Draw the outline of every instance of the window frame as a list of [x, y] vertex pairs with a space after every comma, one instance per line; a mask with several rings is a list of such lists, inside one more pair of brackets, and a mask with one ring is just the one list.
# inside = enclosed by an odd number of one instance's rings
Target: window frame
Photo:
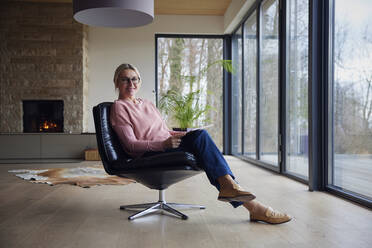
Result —
[[[228, 73], [224, 68], [222, 73], [223, 91], [223, 106], [222, 123], [223, 127], [222, 134], [223, 135], [222, 139], [222, 154], [231, 154], [231, 130], [230, 126], [231, 120], [231, 103], [231, 99], [230, 95], [231, 89], [231, 73]], [[155, 89], [154, 91], [155, 95], [156, 107], [158, 107], [159, 98], [158, 91], [158, 38], [184, 38], [217, 39], [221, 39], [223, 44], [223, 59], [231, 59], [231, 49], [229, 49], [231, 40], [231, 35], [219, 35], [197, 34], [175, 34], [159, 33], [155, 33], [155, 71]]]
[[[279, 168], [270, 165], [259, 160], [259, 131], [260, 127], [259, 122], [260, 107], [257, 103], [257, 125], [256, 151], [257, 157], [254, 159], [237, 154], [231, 153], [235, 156], [250, 163], [284, 175], [290, 178], [308, 185], [310, 191], [325, 191], [335, 195], [352, 201], [367, 207], [372, 208], [372, 201], [361, 195], [341, 189], [328, 183], [329, 170], [333, 170], [332, 165], [333, 157], [332, 152], [333, 138], [329, 138], [329, 134], [332, 130], [333, 110], [331, 116], [327, 115], [332, 102], [333, 68], [332, 56], [334, 48], [333, 44], [334, 6], [334, 0], [309, 0], [309, 55], [308, 68], [309, 86], [308, 90], [309, 136], [309, 173], [308, 180], [295, 174], [290, 173], [286, 169], [286, 107], [286, 86], [288, 62], [287, 57], [287, 51], [288, 29], [287, 25], [288, 17], [287, 4], [285, 0], [279, 0], [279, 89], [279, 150], [280, 158]], [[264, 0], [256, 0], [253, 4], [237, 27], [232, 33], [233, 35], [240, 27], [242, 30], [242, 36], [244, 40], [244, 23], [256, 10], [257, 20], [257, 57], [258, 61], [257, 66], [257, 89], [259, 89], [259, 83], [261, 79], [260, 70], [260, 51], [262, 38], [261, 35], [261, 5]], [[242, 114], [244, 124], [244, 107], [243, 105]], [[257, 96], [258, 103], [260, 95], [258, 91]], [[244, 66], [242, 73], [244, 76]], [[244, 61], [240, 62], [244, 65]]]
[[[333, 139], [328, 135], [332, 132], [333, 110], [332, 115], [328, 114], [331, 107], [333, 80], [333, 63], [332, 58], [333, 50], [334, 0], [309, 0], [309, 53], [308, 68], [309, 86], [308, 90], [309, 140], [309, 173], [308, 180], [295, 174], [290, 173], [286, 169], [286, 86], [288, 62], [287, 58], [288, 46], [288, 29], [287, 25], [288, 17], [287, 4], [286, 0], [279, 0], [279, 99], [278, 103], [279, 113], [278, 125], [279, 135], [279, 165], [275, 166], [259, 160], [260, 153], [259, 149], [260, 145], [259, 137], [260, 127], [259, 83], [261, 79], [260, 64], [260, 52], [262, 39], [261, 6], [264, 0], [256, 0], [231, 34], [224, 35], [184, 34], [155, 34], [155, 83], [156, 103], [158, 103], [158, 89], [157, 38], [223, 38], [223, 59], [232, 59], [233, 34], [241, 28], [242, 38], [242, 83], [242, 91], [244, 87], [244, 26], [247, 19], [255, 12], [257, 20], [257, 61], [256, 88], [257, 94], [256, 115], [256, 159], [250, 158], [234, 152], [232, 148], [233, 142], [233, 116], [232, 75], [224, 70], [223, 75], [223, 154], [232, 155], [250, 163], [280, 174], [305, 184], [309, 186], [309, 191], [324, 191], [360, 204], [367, 207], [372, 208], [372, 201], [361, 195], [341, 189], [328, 183], [329, 170], [333, 170], [332, 163], [333, 159], [332, 150]], [[244, 127], [242, 134], [242, 153], [244, 150]], [[242, 128], [244, 125], [244, 105], [242, 110]]]
[[[310, 176], [307, 178], [300, 174], [289, 171], [287, 167], [287, 125], [290, 122], [287, 122], [288, 115], [287, 114], [287, 109], [289, 97], [287, 99], [287, 90], [288, 82], [287, 84], [289, 69], [289, 59], [287, 59], [289, 54], [289, 43], [288, 43], [290, 35], [289, 27], [287, 22], [290, 18], [290, 12], [287, 5], [287, 0], [281, 2], [282, 4], [283, 13], [280, 18], [282, 35], [281, 40], [281, 54], [282, 58], [281, 69], [280, 81], [283, 82], [280, 86], [280, 90], [281, 90], [279, 98], [281, 99], [280, 103], [282, 107], [280, 119], [280, 126], [281, 134], [280, 138], [282, 159], [281, 173], [291, 178], [306, 184], [309, 184]], [[309, 84], [308, 91], [308, 96], [310, 93], [310, 62], [308, 64], [308, 80]], [[310, 16], [308, 24], [309, 26], [308, 45], [310, 48], [310, 24]], [[309, 152], [308, 159], [309, 161], [308, 166], [308, 170], [310, 170], [310, 150]], [[310, 111], [308, 111], [308, 123], [310, 123]], [[310, 147], [310, 131], [308, 132], [309, 142]], [[308, 56], [310, 61], [310, 49], [309, 48]], [[311, 0], [309, 0], [309, 5], [311, 4]], [[310, 15], [310, 7], [309, 9], [309, 17]], [[308, 102], [310, 101], [310, 96]], [[310, 127], [307, 128], [310, 130]]]
[[[322, 5], [320, 5], [318, 9], [314, 8], [315, 15], [321, 16], [324, 21], [322, 23], [323, 35], [324, 42], [322, 47], [325, 55], [322, 62], [326, 68], [322, 78], [323, 87], [324, 103], [322, 104], [324, 115], [324, 119], [321, 128], [323, 128], [324, 138], [323, 143], [324, 151], [323, 162], [320, 168], [315, 168], [315, 171], [320, 169], [320, 175], [321, 179], [319, 180], [314, 179], [313, 185], [315, 185], [314, 190], [316, 190], [317, 185], [319, 190], [323, 190], [370, 208], [372, 208], [372, 200], [360, 194], [346, 190], [332, 184], [328, 181], [329, 177], [329, 171], [332, 171], [332, 175], [334, 175], [334, 156], [333, 149], [334, 143], [333, 132], [334, 108], [333, 104], [334, 76], [334, 64], [333, 60], [334, 48], [335, 4], [335, 0], [325, 0]], [[329, 111], [332, 115], [328, 115]], [[321, 2], [321, 0], [316, 0]]]
[[[246, 156], [242, 153], [244, 150], [244, 129], [242, 135], [242, 149], [241, 154], [233, 153], [231, 154], [243, 160], [267, 169], [280, 173], [281, 171], [281, 160], [280, 160], [283, 156], [278, 143], [278, 166], [260, 160], [260, 114], [260, 92], [261, 70], [261, 55], [260, 51], [262, 46], [262, 34], [261, 30], [262, 24], [262, 13], [261, 9], [262, 3], [266, 0], [257, 0], [252, 5], [242, 20], [238, 25], [232, 32], [232, 37], [240, 28], [242, 35], [242, 44], [244, 44], [244, 26], [249, 17], [256, 12], [256, 23], [257, 27], [256, 30], [257, 42], [256, 87], [256, 97], [257, 95], [256, 104], [256, 159], [251, 158]], [[281, 67], [282, 63], [281, 54], [281, 38], [282, 34], [281, 29], [282, 24], [281, 23], [282, 1], [278, 0], [279, 2], [279, 27], [278, 40], [279, 44], [278, 55], [278, 88], [279, 88], [278, 92], [279, 96], [278, 105], [278, 136], [280, 136], [281, 130], [281, 101], [280, 97], [281, 81]], [[243, 54], [241, 63], [243, 68], [242, 73], [242, 100], [244, 103], [244, 47], [242, 50]], [[242, 117], [241, 124], [244, 128], [244, 105], [241, 111]]]

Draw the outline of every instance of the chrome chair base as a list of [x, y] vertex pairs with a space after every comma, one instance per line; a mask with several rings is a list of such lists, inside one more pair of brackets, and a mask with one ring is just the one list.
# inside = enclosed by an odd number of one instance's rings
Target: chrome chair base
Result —
[[154, 212], [163, 211], [173, 214], [175, 216], [179, 217], [184, 220], [188, 219], [188, 216], [175, 209], [175, 208], [190, 209], [194, 208], [199, 209], [205, 209], [205, 207], [200, 205], [183, 204], [173, 203], [167, 203], [164, 198], [164, 190], [159, 190], [159, 200], [158, 202], [139, 204], [130, 205], [126, 205], [120, 206], [121, 211], [122, 210], [141, 209], [145, 209], [143, 210], [138, 212], [128, 217], [129, 221], [134, 219]]

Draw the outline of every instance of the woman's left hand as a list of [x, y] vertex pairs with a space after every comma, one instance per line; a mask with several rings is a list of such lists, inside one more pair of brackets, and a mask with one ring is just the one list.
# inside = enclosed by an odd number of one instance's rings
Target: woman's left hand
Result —
[[175, 134], [173, 135], [166, 140], [164, 142], [164, 146], [166, 149], [171, 148], [178, 148], [181, 142], [181, 137], [185, 135], [183, 134]]

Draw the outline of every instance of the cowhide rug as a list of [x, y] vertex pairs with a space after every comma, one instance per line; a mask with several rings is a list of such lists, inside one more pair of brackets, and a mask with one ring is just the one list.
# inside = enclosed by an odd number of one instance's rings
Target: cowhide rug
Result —
[[66, 168], [38, 169], [28, 169], [10, 170], [11, 173], [16, 173], [16, 176], [29, 181], [36, 183], [43, 183], [51, 185], [64, 184], [76, 185], [81, 187], [88, 188], [92, 186], [101, 185], [125, 185], [136, 181], [133, 180], [116, 176], [108, 175], [104, 170], [102, 166], [90, 166], [88, 167]]

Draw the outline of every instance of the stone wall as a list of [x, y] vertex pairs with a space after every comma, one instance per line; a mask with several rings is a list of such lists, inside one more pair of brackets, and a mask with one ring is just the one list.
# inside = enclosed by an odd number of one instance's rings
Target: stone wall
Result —
[[23, 132], [22, 113], [22, 100], [64, 100], [64, 132], [73, 133], [82, 133], [83, 123], [83, 44], [84, 34], [82, 25], [72, 19], [72, 4], [60, 3], [37, 3], [7, 2], [1, 4], [0, 15], [0, 132]]

